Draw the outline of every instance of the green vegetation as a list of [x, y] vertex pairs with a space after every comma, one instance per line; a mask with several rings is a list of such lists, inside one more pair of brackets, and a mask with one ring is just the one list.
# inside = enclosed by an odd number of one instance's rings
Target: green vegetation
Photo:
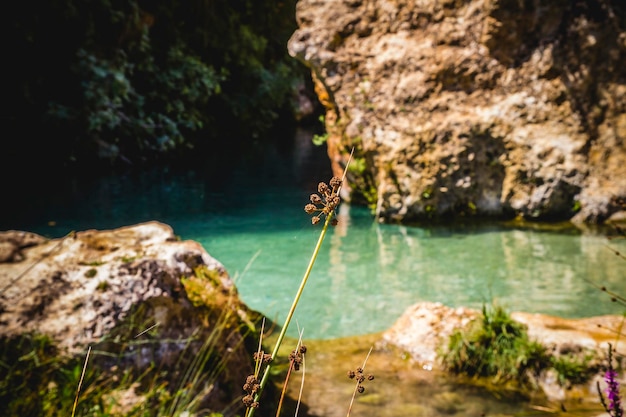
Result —
[[[322, 134], [314, 134], [312, 140], [313, 144], [317, 146], [319, 146], [323, 145], [327, 142], [328, 138], [328, 132], [326, 132]], [[318, 119], [320, 123], [324, 126], [325, 126], [325, 117], [324, 115], [320, 115]]]
[[[56, 346], [48, 337], [34, 334], [25, 334], [18, 337], [0, 339], [0, 415], [13, 416], [52, 416], [57, 415], [57, 410], [71, 410], [82, 367], [80, 358], [70, 359], [62, 356]], [[84, 392], [84, 401], [89, 402], [95, 402], [99, 393], [93, 388]], [[91, 387], [95, 387], [97, 378], [94, 370], [90, 370], [84, 378]]]
[[593, 352], [586, 352], [581, 355], [567, 354], [556, 357], [551, 357], [551, 365], [557, 374], [559, 383], [563, 386], [569, 386], [578, 384], [582, 384], [588, 381], [591, 374], [597, 372], [597, 365], [594, 365], [594, 359], [596, 359], [596, 354]]
[[440, 350], [439, 354], [445, 367], [453, 373], [466, 375], [472, 377], [487, 377], [494, 383], [507, 384], [522, 388], [533, 388], [536, 377], [550, 368], [556, 371], [560, 383], [564, 385], [584, 383], [598, 371], [589, 365], [594, 357], [593, 352], [587, 352], [583, 357], [571, 355], [554, 356], [540, 343], [530, 339], [524, 325], [514, 320], [501, 306], [496, 305], [490, 308], [483, 306], [482, 316], [470, 323], [467, 328], [457, 330], [451, 335], [446, 348]]
[[103, 280], [99, 282], [96, 288], [99, 291], [103, 292], [107, 290], [110, 286], [108, 282]]
[[366, 205], [373, 214], [376, 208], [378, 196], [378, 189], [373, 175], [373, 171], [368, 167], [368, 163], [366, 157], [359, 151], [362, 139], [357, 137], [354, 142], [359, 146], [354, 150], [355, 155], [353, 159], [353, 163], [349, 166], [349, 172], [356, 175], [350, 176], [350, 185], [352, 189], [352, 193], [351, 197], [354, 204], [361, 204]]
[[[76, 415], [85, 416], [113, 416], [142, 417], [167, 415], [178, 416], [184, 411], [190, 412], [198, 409], [202, 400], [211, 390], [210, 382], [216, 380], [218, 374], [224, 371], [225, 360], [217, 359], [216, 344], [219, 331], [223, 331], [224, 327], [217, 327], [212, 337], [207, 338], [197, 354], [183, 353], [178, 361], [185, 366], [185, 372], [177, 373], [174, 366], [168, 371], [153, 363], [140, 373], [132, 367], [104, 366], [103, 357], [111, 362], [111, 354], [103, 351], [96, 352], [94, 360], [87, 363]], [[69, 357], [62, 354], [52, 341], [41, 335], [29, 334], [13, 338], [4, 338], [0, 340], [2, 351], [0, 375], [0, 415], [47, 416], [69, 415], [72, 408], [84, 365], [80, 357]], [[125, 362], [121, 354], [116, 361]], [[187, 350], [193, 345], [188, 342]]]
[[7, 118], [19, 136], [7, 143], [6, 162], [16, 163], [15, 156], [32, 165], [51, 163], [56, 168], [77, 164], [93, 168], [93, 162], [135, 165], [197, 154], [189, 150], [208, 150], [232, 144], [234, 149], [241, 149], [239, 138], [245, 138], [249, 147], [266, 135], [281, 116], [287, 122], [293, 119], [293, 97], [295, 83], [303, 80], [308, 71], [288, 55], [285, 44], [295, 29], [295, 0], [283, 2], [243, 0], [173, 2], [160, 0], [151, 2], [98, 0], [88, 3], [71, 0], [13, 4], [8, 12], [12, 17], [9, 26], [11, 49], [20, 53], [7, 67], [8, 90], [5, 95], [10, 102]]
[[90, 262], [78, 262], [79, 265], [87, 266], [91, 266], [95, 267], [99, 266], [104, 265], [104, 262], [100, 261], [94, 261]]

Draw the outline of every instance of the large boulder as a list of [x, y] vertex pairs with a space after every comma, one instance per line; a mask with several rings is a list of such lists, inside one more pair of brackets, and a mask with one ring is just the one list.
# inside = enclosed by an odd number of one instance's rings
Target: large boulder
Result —
[[289, 52], [310, 67], [320, 100], [326, 109], [325, 124], [328, 134], [328, 151], [336, 174], [341, 172], [353, 147], [355, 155], [344, 197], [372, 204], [380, 221], [411, 222], [445, 216], [521, 216], [532, 219], [572, 219], [577, 222], [600, 223], [623, 210], [626, 197], [626, 73], [626, 7], [618, 0], [529, 2], [488, 0], [444, 1], [343, 0], [328, 2], [301, 0], [297, 3], [298, 28], [288, 43]]
[[254, 328], [257, 315], [242, 303], [233, 282], [222, 265], [208, 254], [198, 242], [178, 240], [171, 227], [156, 221], [112, 230], [89, 230], [50, 240], [31, 233], [8, 231], [0, 233], [0, 246], [5, 248], [0, 267], [0, 336], [4, 341], [30, 334], [46, 336], [52, 340], [61, 355], [84, 357], [88, 347], [94, 348], [91, 362], [105, 369], [130, 367], [143, 371], [156, 367], [171, 374], [170, 385], [185, 375], [187, 367], [198, 366], [198, 355], [206, 353], [209, 368], [203, 380], [206, 397], [204, 404], [216, 411], [229, 408], [234, 412], [242, 408], [233, 405], [233, 399], [239, 395], [245, 377], [253, 372], [252, 352], [258, 342]]

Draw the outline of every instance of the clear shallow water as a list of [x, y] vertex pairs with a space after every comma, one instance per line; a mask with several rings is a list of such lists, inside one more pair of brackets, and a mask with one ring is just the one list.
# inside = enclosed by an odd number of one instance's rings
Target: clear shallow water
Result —
[[[493, 223], [441, 225], [421, 228], [377, 224], [366, 209], [343, 204], [338, 214], [340, 224], [329, 231], [294, 317], [308, 338], [324, 339], [377, 332], [389, 328], [408, 306], [419, 301], [436, 301], [447, 305], [479, 308], [485, 303], [496, 301], [512, 311], [527, 311], [567, 317], [581, 317], [606, 314], [622, 314], [623, 310], [589, 282], [597, 283], [621, 294], [626, 294], [626, 261], [616, 256], [609, 246], [626, 254], [626, 240], [609, 241], [601, 234], [583, 233], [573, 228], [561, 228], [550, 231]], [[32, 199], [21, 199], [17, 209], [3, 218], [0, 229], [29, 230], [52, 237], [62, 236], [71, 230], [108, 229], [156, 219], [169, 224], [181, 238], [200, 241], [211, 255], [223, 263], [236, 282], [243, 300], [251, 307], [282, 323], [313, 251], [322, 225], [312, 226], [303, 208], [319, 181], [328, 181], [330, 173], [325, 161], [325, 149], [310, 146], [310, 137], [305, 135], [297, 140], [294, 148], [283, 153], [273, 152], [237, 169], [234, 173], [201, 170], [148, 172], [133, 176], [114, 176], [97, 180], [75, 180], [42, 190]], [[295, 322], [288, 333], [294, 337], [297, 332]]]
[[[558, 233], [510, 228], [494, 224], [423, 228], [416, 228], [375, 224], [365, 210], [343, 206], [339, 214], [340, 224], [329, 232], [294, 316], [309, 337], [322, 338], [370, 333], [388, 329], [409, 305], [419, 301], [437, 301], [447, 305], [479, 308], [485, 303], [496, 301], [512, 311], [527, 311], [567, 317], [582, 317], [606, 314], [620, 314], [624, 311], [588, 281], [599, 283], [622, 294], [626, 292], [624, 273], [626, 264], [607, 248], [607, 239], [600, 235], [586, 235], [563, 231]], [[209, 252], [222, 261], [236, 278], [238, 287], [248, 305], [282, 321], [288, 310], [315, 244], [320, 228], [309, 227], [306, 217], [302, 222], [305, 228], [259, 225], [264, 221], [259, 218], [255, 231], [250, 218], [250, 229], [224, 234], [214, 230], [202, 229], [187, 233], [191, 238], [202, 242]], [[611, 245], [625, 252], [624, 243], [615, 240]]]

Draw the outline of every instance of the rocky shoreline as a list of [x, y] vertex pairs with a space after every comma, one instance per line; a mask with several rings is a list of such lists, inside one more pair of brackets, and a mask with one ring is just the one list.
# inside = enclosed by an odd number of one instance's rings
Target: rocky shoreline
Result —
[[[86, 348], [111, 339], [112, 333], [120, 337], [119, 329], [138, 305], [146, 305], [140, 326], [125, 329], [130, 339], [151, 326], [150, 339], [188, 339], [198, 328], [208, 331], [223, 310], [230, 311], [231, 327], [238, 330], [226, 334], [223, 344], [229, 351], [236, 350], [237, 365], [227, 371], [230, 387], [235, 389], [252, 367], [251, 352], [246, 349], [244, 329], [253, 329], [259, 316], [243, 304], [227, 271], [196, 242], [178, 240], [170, 226], [155, 221], [112, 230], [91, 230], [52, 240], [30, 233], [18, 231], [0, 232], [0, 335], [6, 337], [39, 331], [52, 338], [69, 354], [83, 354]], [[410, 307], [390, 329], [378, 335], [351, 338], [347, 345], [361, 344], [349, 360], [355, 363], [363, 359], [363, 342], [374, 347], [373, 356], [402, 364], [402, 373], [440, 372], [435, 351], [452, 332], [475, 318], [480, 312], [465, 308], [450, 308], [438, 303], [419, 303]], [[514, 319], [526, 325], [530, 336], [558, 351], [581, 351], [586, 348], [602, 353], [610, 342], [614, 342], [623, 322], [623, 316], [606, 316], [575, 320], [519, 312], [511, 314]], [[602, 380], [600, 373], [589, 385], [566, 390], [548, 375], [542, 382], [543, 393], [548, 401], [593, 401], [596, 381]], [[180, 344], [158, 345], [148, 358], [171, 362], [180, 352]], [[338, 348], [331, 342], [313, 342], [325, 349]], [[617, 343], [616, 352], [623, 357], [626, 353], [622, 343]], [[143, 362], [135, 357], [134, 364]]]

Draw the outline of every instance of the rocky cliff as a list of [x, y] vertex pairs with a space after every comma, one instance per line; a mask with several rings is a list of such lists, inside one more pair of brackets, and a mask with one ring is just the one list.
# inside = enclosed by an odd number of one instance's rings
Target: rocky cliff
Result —
[[626, 7], [618, 0], [558, 1], [467, 0], [300, 0], [297, 5], [298, 28], [288, 43], [289, 52], [310, 67], [320, 100], [326, 109], [325, 124], [328, 134], [328, 151], [336, 173], [340, 172], [352, 148], [356, 149], [345, 197], [370, 203], [380, 221], [411, 222], [451, 215], [521, 216], [532, 219], [563, 220], [597, 223], [623, 214], [626, 191], [626, 65]]

